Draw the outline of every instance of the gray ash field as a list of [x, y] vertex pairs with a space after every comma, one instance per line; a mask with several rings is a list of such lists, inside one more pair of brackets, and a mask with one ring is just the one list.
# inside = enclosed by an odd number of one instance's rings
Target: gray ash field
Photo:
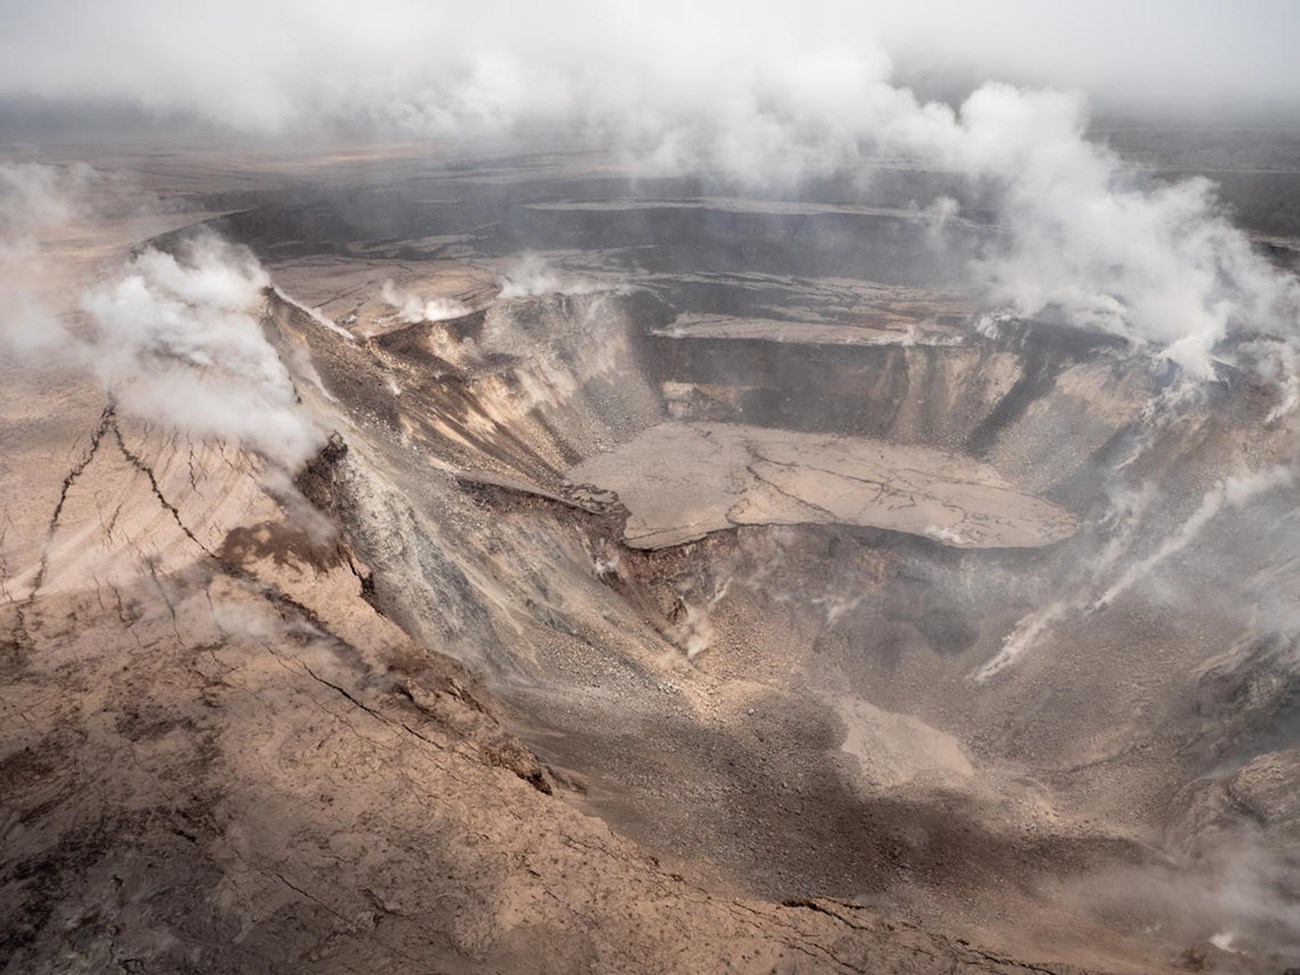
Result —
[[[83, 353], [3, 366], [0, 565], [0, 968], [7, 972], [1269, 971], [1300, 963], [1300, 577], [1294, 391], [1269, 368], [1279, 336], [1229, 333], [1200, 378], [1122, 336], [1063, 314], [1008, 315], [961, 271], [996, 252], [1007, 232], [949, 172], [881, 163], [867, 183], [822, 179], [762, 192], [711, 176], [641, 176], [586, 150], [496, 156], [375, 148], [295, 153], [118, 150], [95, 155], [82, 209], [32, 231], [43, 268], [33, 288]], [[1300, 155], [1280, 136], [1261, 184], [1243, 161], [1223, 183], [1278, 275], [1290, 274], [1300, 227], [1279, 204], [1300, 189]], [[1167, 178], [1204, 168], [1214, 130], [1146, 139], [1134, 129], [1120, 144]], [[219, 418], [173, 384], [183, 366], [228, 398]], [[940, 223], [914, 202], [940, 193], [958, 208]], [[68, 148], [46, 165], [66, 175], [86, 153]], [[198, 338], [175, 323], [208, 307]]]

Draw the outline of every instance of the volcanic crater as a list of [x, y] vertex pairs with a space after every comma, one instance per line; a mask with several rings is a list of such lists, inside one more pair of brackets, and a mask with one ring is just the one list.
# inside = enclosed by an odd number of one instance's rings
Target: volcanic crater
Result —
[[[1216, 894], [1232, 865], [1294, 856], [1300, 804], [1278, 781], [1294, 781], [1297, 679], [1278, 650], [1290, 640], [1264, 607], [1285, 602], [1298, 580], [1282, 531], [1261, 558], [1251, 527], [1292, 517], [1289, 487], [1263, 487], [1254, 505], [1195, 520], [1238, 464], [1283, 464], [1293, 442], [1274, 388], [1228, 366], [1193, 399], [1140, 347], [1063, 321], [994, 316], [958, 272], [1000, 239], [975, 199], [940, 229], [909, 203], [943, 174], [886, 171], [863, 203], [831, 183], [785, 198], [720, 190], [697, 180], [631, 180], [567, 155], [464, 169], [418, 161], [324, 165], [314, 183], [247, 192], [233, 184], [189, 199], [193, 217], [146, 244], [177, 252], [208, 231], [251, 247], [271, 274], [260, 323], [329, 443], [277, 493], [248, 451], [192, 442], [106, 409], [83, 389], [83, 453], [10, 518], [33, 530], [5, 555], [12, 639], [3, 674], [18, 708], [65, 696], [0, 764], [12, 811], [5, 898], [11, 970], [40, 970], [56, 927], [93, 933], [108, 915], [135, 932], [114, 957], [200, 958], [203, 971], [225, 970], [205, 945], [241, 933], [229, 970], [343, 970], [363, 957], [339, 939], [359, 929], [391, 969], [421, 971], [415, 953], [461, 971], [634, 969], [636, 951], [668, 971], [673, 947], [702, 953], [676, 970], [963, 970], [1122, 971], [1159, 971], [1228, 926], [1263, 959], [1296, 932], [1251, 906], [1232, 917]], [[1252, 574], [1248, 606], [1217, 584], [1222, 572]], [[55, 469], [35, 436], [16, 440], [13, 451]], [[96, 795], [97, 814], [56, 801], [74, 788]], [[1165, 550], [1194, 521], [1195, 542]], [[575, 877], [606, 873], [594, 894]], [[84, 958], [106, 958], [88, 933]]]

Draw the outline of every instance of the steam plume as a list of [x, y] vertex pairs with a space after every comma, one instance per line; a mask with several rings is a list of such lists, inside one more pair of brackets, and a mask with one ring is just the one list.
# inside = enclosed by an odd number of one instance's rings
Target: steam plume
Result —
[[96, 373], [123, 410], [204, 437], [226, 438], [244, 444], [292, 469], [307, 459], [321, 443], [320, 433], [298, 404], [292, 381], [278, 355], [263, 335], [257, 316], [269, 278], [250, 253], [211, 236], [190, 243], [180, 258], [150, 248], [134, 258], [114, 283], [87, 293], [81, 303], [96, 328], [86, 351]]
[[384, 302], [397, 309], [403, 321], [407, 323], [417, 323], [423, 321], [441, 321], [456, 318], [470, 313], [473, 309], [458, 300], [442, 297], [423, 299], [413, 293], [399, 289], [391, 279], [384, 281], [381, 290], [381, 298]]
[[1205, 526], [1226, 507], [1241, 508], [1263, 492], [1292, 483], [1293, 473], [1285, 467], [1273, 467], [1256, 473], [1229, 478], [1215, 486], [1205, 494], [1196, 511], [1149, 555], [1129, 565], [1107, 590], [1090, 605], [1090, 610], [1101, 609], [1111, 604], [1117, 597], [1137, 583], [1164, 561], [1187, 548]]
[[[1232, 330], [1294, 333], [1300, 298], [1295, 279], [1274, 271], [1220, 212], [1212, 185], [1202, 179], [1152, 185], [1086, 136], [1087, 104], [1077, 93], [985, 83], [956, 108], [894, 84], [892, 60], [870, 38], [890, 17], [870, 18], [835, 2], [793, 17], [777, 6], [758, 3], [738, 31], [727, 12], [668, 3], [654, 9], [571, 0], [556, 10], [523, 11], [495, 3], [452, 7], [380, 0], [362, 15], [345, 4], [317, 4], [307, 17], [288, 5], [239, 3], [186, 11], [135, 2], [135, 16], [94, 6], [58, 20], [59, 42], [41, 43], [52, 22], [34, 13], [18, 16], [0, 50], [0, 94], [71, 98], [91, 93], [157, 111], [187, 114], [263, 135], [299, 133], [534, 140], [542, 133], [614, 150], [639, 172], [708, 171], [752, 185], [790, 186], [811, 175], [866, 169], [883, 157], [952, 172], [991, 198], [1006, 235], [969, 269], [990, 300], [1026, 317], [1053, 312], [1144, 344], [1197, 377], [1211, 377], [1219, 344]], [[176, 78], [166, 52], [187, 51], [187, 72]], [[326, 69], [310, 52], [327, 49], [348, 52]], [[431, 53], [430, 42], [452, 38], [455, 52]], [[97, 58], [74, 53], [92, 36]]]
[[19, 367], [88, 373], [100, 382], [122, 411], [201, 437], [226, 438], [252, 448], [277, 464], [292, 470], [321, 444], [321, 435], [300, 405], [287, 369], [262, 332], [259, 316], [270, 279], [251, 253], [210, 235], [195, 238], [173, 255], [147, 247], [104, 282], [83, 293], [78, 304], [88, 319], [88, 328], [70, 331], [50, 296], [39, 294], [30, 283], [44, 278], [52, 260], [41, 248], [42, 237], [76, 228], [80, 233], [99, 225], [106, 207], [121, 206], [111, 179], [85, 166], [66, 168], [33, 164], [0, 164], [0, 305], [0, 345]]
[[539, 254], [525, 253], [501, 276], [499, 299], [504, 300], [528, 296], [552, 293], [573, 294], [587, 294], [610, 289], [597, 282], [575, 276], [560, 273]]
[[24, 366], [38, 361], [68, 343], [68, 336], [57, 315], [49, 309], [33, 285], [46, 274], [38, 240], [41, 233], [71, 221], [84, 207], [85, 186], [96, 178], [89, 166], [56, 167], [30, 163], [0, 163], [0, 295], [4, 306], [0, 314], [0, 346]]

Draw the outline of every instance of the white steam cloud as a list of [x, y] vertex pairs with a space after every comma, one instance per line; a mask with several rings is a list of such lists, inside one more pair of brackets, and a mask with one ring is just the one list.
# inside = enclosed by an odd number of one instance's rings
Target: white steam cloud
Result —
[[539, 254], [526, 253], [513, 263], [501, 276], [498, 298], [502, 300], [553, 293], [574, 295], [594, 293], [605, 290], [610, 290], [610, 286], [593, 280], [560, 272]]
[[94, 170], [83, 164], [59, 167], [30, 163], [7, 162], [0, 165], [0, 254], [12, 256], [22, 252], [30, 253], [35, 246], [34, 237], [41, 229], [69, 222], [81, 207], [81, 198], [87, 183], [97, 178]]
[[1277, 465], [1225, 478], [1205, 492], [1195, 510], [1175, 528], [1161, 535], [1152, 550], [1140, 555], [1134, 551], [1138, 536], [1145, 526], [1143, 517], [1163, 499], [1150, 483], [1137, 488], [1120, 487], [1112, 492], [1109, 511], [1101, 527], [1106, 531], [1106, 542], [1085, 562], [1066, 588], [1071, 592], [1022, 617], [1005, 636], [997, 653], [970, 675], [974, 682], [982, 684], [1011, 667], [1049, 632], [1068, 619], [1081, 619], [1107, 609], [1123, 594], [1155, 579], [1163, 564], [1195, 544], [1205, 527], [1226, 511], [1244, 509], [1259, 496], [1294, 484], [1295, 472], [1286, 466]]
[[1256, 497], [1269, 491], [1292, 483], [1295, 475], [1288, 468], [1277, 466], [1257, 472], [1228, 478], [1213, 487], [1204, 495], [1200, 504], [1192, 515], [1162, 541], [1155, 551], [1128, 566], [1124, 571], [1089, 608], [1095, 610], [1107, 607], [1120, 595], [1145, 578], [1160, 564], [1187, 548], [1211, 520], [1226, 508], [1242, 508]]
[[443, 297], [434, 297], [425, 299], [411, 292], [398, 288], [390, 278], [384, 281], [381, 290], [381, 300], [392, 307], [397, 309], [402, 321], [412, 324], [424, 321], [436, 322], [457, 318], [471, 313], [474, 309], [459, 300]]
[[0, 346], [22, 363], [42, 358], [68, 342], [66, 331], [58, 318], [41, 299], [34, 284], [47, 274], [37, 238], [44, 232], [70, 222], [84, 207], [86, 186], [97, 178], [89, 166], [56, 167], [30, 163], [0, 163], [0, 295], [4, 302], [0, 322]]
[[1093, 908], [1102, 908], [1109, 917], [1121, 911], [1141, 920], [1171, 944], [1184, 945], [1207, 940], [1224, 950], [1249, 952], [1238, 971], [1283, 971], [1283, 965], [1255, 967], [1264, 958], [1293, 957], [1300, 948], [1300, 916], [1295, 909], [1294, 865], [1260, 834], [1257, 827], [1251, 827], [1213, 838], [1192, 857], [1179, 856], [1173, 862], [1157, 867], [1111, 869], [1062, 883], [1062, 888]]
[[[991, 301], [1025, 317], [1049, 312], [1144, 343], [1197, 377], [1213, 376], [1215, 349], [1232, 330], [1295, 333], [1300, 296], [1295, 280], [1272, 269], [1220, 212], [1211, 185], [1201, 179], [1157, 186], [1144, 183], [1114, 154], [1086, 138], [1087, 102], [1077, 94], [985, 83], [958, 107], [923, 99], [892, 81], [893, 64], [872, 37], [916, 38], [891, 14], [870, 15], [838, 2], [796, 12], [762, 2], [742, 11], [669, 2], [652, 7], [570, 1], [553, 10], [490, 2], [467, 7], [380, 0], [361, 9], [345, 3], [315, 3], [308, 13], [286, 4], [156, 5], [136, 1], [112, 6], [66, 3], [12, 14], [0, 52], [0, 94], [114, 98], [152, 111], [183, 113], [262, 134], [358, 132], [426, 138], [563, 138], [616, 151], [639, 172], [707, 170], [757, 185], [786, 185], [813, 174], [866, 169], [881, 158], [955, 174], [993, 200], [1006, 238], [970, 270]], [[511, 276], [502, 296], [534, 293], [545, 285]], [[428, 305], [418, 310], [403, 296], [403, 315], [431, 317]], [[77, 17], [53, 16], [49, 7], [76, 7]], [[315, 54], [323, 49], [342, 53], [325, 66]], [[1262, 28], [1256, 38], [1262, 51], [1274, 49]], [[175, 52], [185, 51], [185, 72], [174, 70]], [[1196, 72], [1184, 66], [1180, 78], [1192, 84]], [[971, 21], [949, 10], [953, 24]]]
[[4, 164], [0, 166], [0, 326], [0, 347], [13, 367], [89, 374], [101, 383], [119, 410], [198, 437], [227, 439], [253, 449], [276, 464], [292, 470], [318, 449], [323, 437], [299, 402], [287, 368], [262, 330], [260, 318], [270, 278], [250, 252], [209, 235], [194, 238], [174, 255], [148, 247], [103, 282], [82, 293], [77, 305], [86, 324], [70, 330], [56, 302], [58, 291], [81, 289], [90, 267], [83, 258], [51, 253], [50, 240], [94, 233], [105, 219], [105, 209], [138, 209], [141, 199], [126, 200], [112, 179], [86, 166], [60, 167], [35, 164]]
[[1118, 157], [1084, 138], [1085, 112], [1079, 99], [1050, 92], [1025, 92], [999, 85], [987, 85], [969, 98], [956, 118], [939, 113], [932, 138], [936, 158], [971, 176], [1001, 183], [1002, 219], [1010, 228], [1009, 248], [979, 269], [994, 299], [1009, 304], [1022, 315], [1035, 315], [1055, 305], [1073, 322], [1160, 346], [1167, 357], [1201, 378], [1213, 375], [1211, 353], [1232, 327], [1293, 330], [1300, 313], [1300, 288], [1293, 277], [1279, 273], [1253, 250], [1247, 237], [1218, 212], [1210, 183], [1197, 179], [1155, 188], [1138, 185]]
[[258, 317], [270, 278], [248, 251], [205, 236], [185, 247], [180, 258], [149, 248], [134, 258], [115, 282], [87, 293], [81, 301], [95, 328], [85, 351], [94, 370], [122, 410], [192, 434], [234, 440], [292, 469], [306, 460], [322, 443], [321, 434], [300, 405], [290, 376], [276, 351], [263, 334]]

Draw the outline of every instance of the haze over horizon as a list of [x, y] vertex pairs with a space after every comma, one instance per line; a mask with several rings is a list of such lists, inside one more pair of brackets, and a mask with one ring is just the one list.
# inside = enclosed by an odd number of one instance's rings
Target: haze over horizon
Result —
[[160, 135], [179, 125], [197, 125], [234, 136], [333, 135], [399, 137], [499, 135], [572, 125], [598, 136], [638, 131], [702, 109], [745, 111], [787, 91], [817, 95], [817, 111], [852, 117], [865, 84], [892, 82], [957, 101], [986, 81], [1084, 92], [1098, 113], [1213, 117], [1216, 121], [1285, 119], [1300, 106], [1300, 71], [1291, 43], [1300, 32], [1300, 7], [1262, 0], [1233, 5], [1196, 2], [1038, 4], [1008, 0], [973, 7], [950, 0], [860, 4], [815, 0], [791, 17], [785, 4], [597, 3], [581, 0], [523, 8], [502, 0], [452, 8], [400, 0], [376, 0], [361, 11], [346, 3], [151, 4], [136, 0], [110, 5], [68, 0], [37, 4], [6, 0], [0, 9], [0, 119], [26, 136], [110, 118]]

